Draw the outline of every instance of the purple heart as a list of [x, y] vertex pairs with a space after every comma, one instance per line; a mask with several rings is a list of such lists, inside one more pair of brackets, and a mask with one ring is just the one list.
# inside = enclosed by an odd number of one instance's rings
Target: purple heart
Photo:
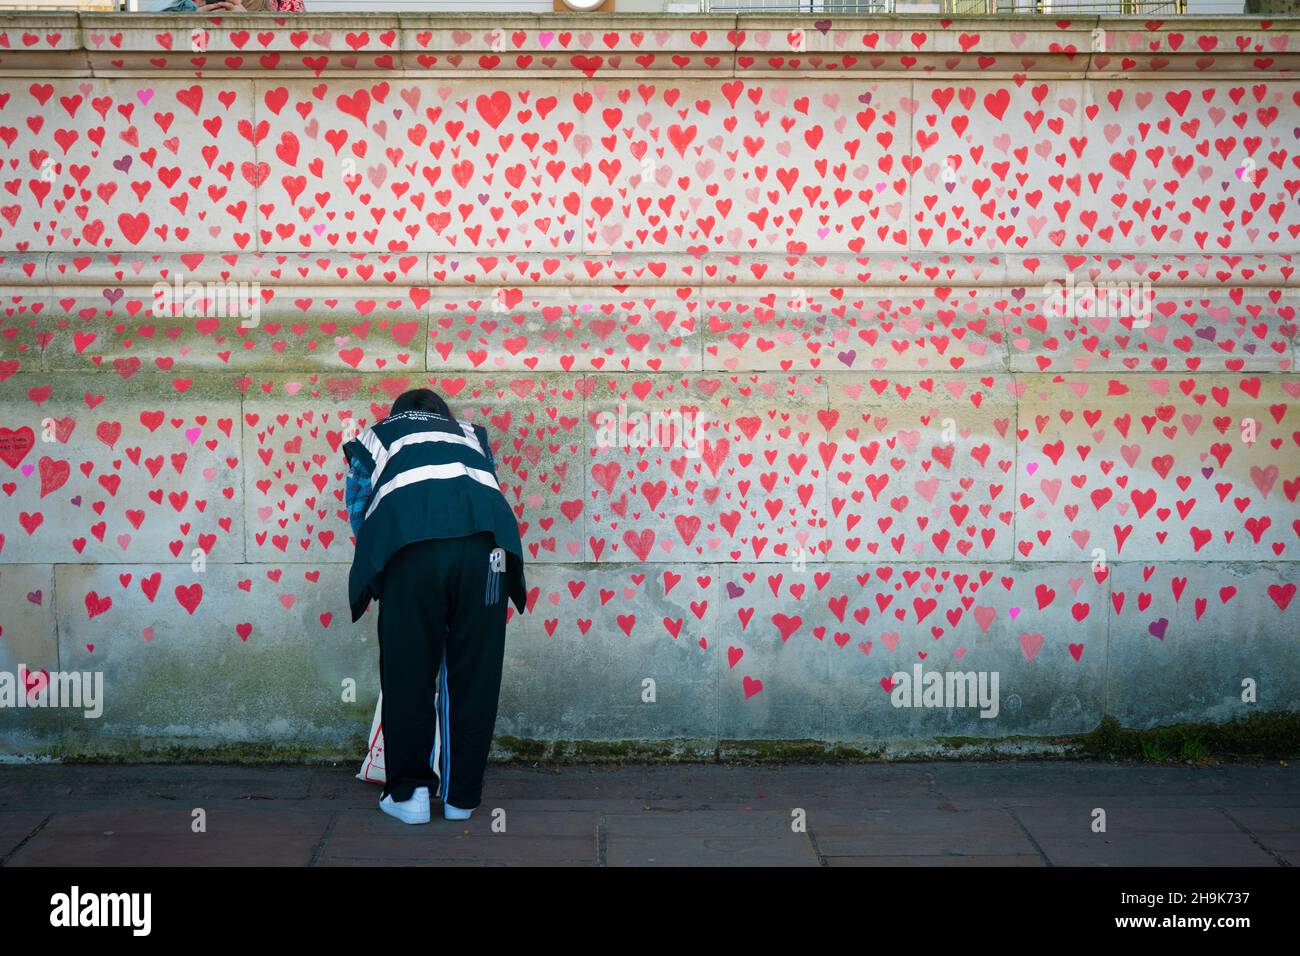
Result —
[[729, 598], [734, 599], [742, 596], [745, 592], [744, 588], [732, 582], [727, 582], [727, 589]]
[[70, 499], [70, 503], [74, 506], [78, 507], [82, 504], [82, 499], [80, 495], [78, 495]]
[[114, 305], [124, 296], [124, 290], [120, 289], [106, 289], [103, 290], [103, 294], [110, 304], [110, 305]]
[[945, 188], [948, 193], [951, 194], [954, 192], [956, 183], [952, 182], [947, 182], [949, 183], [945, 183]]
[[830, 20], [820, 20], [814, 21], [814, 25], [823, 35], [827, 34], [832, 24]]
[[1148, 629], [1151, 634], [1161, 640], [1165, 638], [1168, 622], [1167, 618], [1162, 618], [1150, 624]]
[[1212, 342], [1217, 338], [1217, 331], [1211, 327], [1202, 327], [1195, 332], [1196, 336]]
[[1204, 478], [1209, 479], [1212, 475], [1214, 473], [1214, 469], [1211, 467], [1203, 467], [1201, 470]]
[[869, 105], [872, 99], [872, 93], [868, 92], [861, 94], [858, 98], [859, 102], [865, 105]]
[[1011, 297], [1019, 301], [1024, 298], [1026, 291], [1024, 288], [1015, 288], [1011, 290]]
[[1243, 346], [1243, 350], [1249, 354], [1254, 355], [1256, 350], [1256, 345], [1252, 343]]
[[132, 164], [132, 158], [129, 154], [112, 163], [115, 168], [124, 173], [128, 172]]
[[40, 606], [42, 601], [43, 591], [38, 589], [34, 591], [28, 592], [26, 596], [30, 603]]
[[856, 350], [847, 350], [849, 351], [839, 352], [837, 357], [841, 363], [851, 367], [856, 359]]

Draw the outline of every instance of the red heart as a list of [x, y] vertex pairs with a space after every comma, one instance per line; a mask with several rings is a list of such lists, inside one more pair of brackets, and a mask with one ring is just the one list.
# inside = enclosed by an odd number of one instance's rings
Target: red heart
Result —
[[35, 444], [34, 432], [29, 426], [22, 426], [13, 430], [0, 426], [0, 460], [15, 469]]

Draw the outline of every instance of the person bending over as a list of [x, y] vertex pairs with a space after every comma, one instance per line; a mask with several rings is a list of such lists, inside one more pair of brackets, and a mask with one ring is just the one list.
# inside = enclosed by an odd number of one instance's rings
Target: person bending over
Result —
[[[430, 785], [434, 783], [447, 819], [466, 819], [478, 805], [498, 707], [508, 598], [522, 614], [527, 599], [518, 521], [497, 483], [495, 460], [484, 427], [456, 419], [440, 396], [426, 388], [400, 394], [386, 417], [342, 445], [349, 467], [345, 499], [357, 543], [348, 582], [352, 622], [359, 620], [373, 598], [379, 601], [378, 627], [386, 778], [379, 809], [409, 824], [430, 821]], [[434, 769], [435, 713], [440, 756]]]

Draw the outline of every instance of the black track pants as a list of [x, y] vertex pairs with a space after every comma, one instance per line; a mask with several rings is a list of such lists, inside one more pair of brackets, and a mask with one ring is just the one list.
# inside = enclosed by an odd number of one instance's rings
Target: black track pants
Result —
[[[390, 558], [384, 573], [378, 623], [386, 784], [384, 792], [400, 802], [410, 798], [417, 786], [428, 786], [431, 794], [461, 809], [475, 809], [481, 801], [482, 782], [497, 713], [507, 613], [506, 574], [492, 570], [493, 537], [489, 532], [468, 537], [424, 540], [404, 547]], [[432, 767], [435, 737], [435, 712], [440, 749], [437, 768]]]

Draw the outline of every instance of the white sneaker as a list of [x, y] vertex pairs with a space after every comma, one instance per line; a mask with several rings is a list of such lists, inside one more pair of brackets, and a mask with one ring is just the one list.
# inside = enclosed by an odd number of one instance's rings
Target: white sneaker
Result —
[[473, 811], [472, 809], [463, 809], [455, 807], [447, 803], [444, 803], [444, 818], [448, 820], [465, 820], [469, 819]]
[[412, 797], [406, 801], [398, 802], [393, 799], [391, 795], [385, 796], [379, 801], [379, 808], [385, 813], [398, 819], [406, 824], [420, 824], [429, 823], [431, 819], [429, 791], [427, 787], [419, 787], [414, 790]]

